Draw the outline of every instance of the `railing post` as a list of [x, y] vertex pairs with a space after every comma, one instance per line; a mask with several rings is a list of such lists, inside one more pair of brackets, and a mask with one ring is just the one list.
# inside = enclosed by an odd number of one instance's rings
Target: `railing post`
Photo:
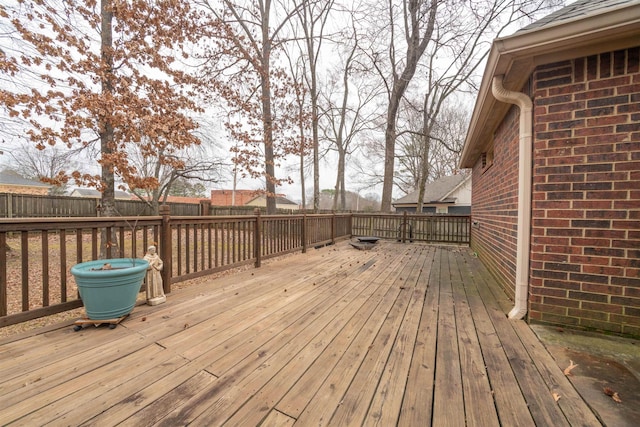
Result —
[[199, 205], [200, 203], [200, 216], [210, 216], [211, 214], [211, 200], [200, 200]]
[[259, 208], [255, 209], [256, 220], [254, 240], [255, 262], [255, 267], [258, 268], [261, 266], [261, 243], [262, 225], [261, 212]]
[[[0, 316], [5, 316], [8, 314], [7, 303], [7, 270], [4, 266], [0, 271]], [[5, 266], [7, 265], [7, 256], [6, 258], [7, 250], [6, 236], [5, 232], [0, 232], [0, 265]]]
[[303, 215], [302, 228], [301, 233], [301, 237], [302, 253], [306, 253], [307, 249], [307, 215], [305, 212]]
[[331, 240], [332, 244], [335, 244], [336, 236], [336, 216], [335, 211], [332, 211], [331, 222]]
[[162, 224], [160, 230], [160, 256], [164, 263], [161, 274], [163, 282], [163, 287], [165, 294], [171, 293], [171, 283], [173, 260], [171, 220], [170, 219], [170, 206], [166, 205], [161, 205], [159, 208], [159, 212], [162, 217]]
[[402, 243], [406, 243], [406, 236], [407, 216], [407, 211], [404, 211], [403, 214], [401, 237], [401, 239]]

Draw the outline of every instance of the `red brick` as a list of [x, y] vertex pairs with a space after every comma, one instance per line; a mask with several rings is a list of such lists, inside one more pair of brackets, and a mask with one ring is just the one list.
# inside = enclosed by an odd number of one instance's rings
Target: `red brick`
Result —
[[640, 276], [635, 275], [638, 278], [630, 277], [612, 277], [611, 279], [611, 283], [612, 285], [633, 287], [640, 288]]
[[561, 209], [557, 210], [546, 210], [546, 218], [575, 218], [573, 219], [581, 218], [585, 218], [585, 214], [583, 210], [569, 209]]
[[605, 218], [608, 219], [627, 219], [627, 211], [617, 211], [609, 210], [605, 211], [601, 210], [596, 210], [594, 211], [586, 211], [586, 218], [591, 219]]
[[[585, 229], [584, 232], [584, 238], [602, 238], [611, 239], [624, 238], [625, 234], [624, 230], [600, 229]], [[612, 246], [617, 246], [612, 243]]]
[[547, 312], [542, 312], [540, 319], [541, 321], [550, 323], [554, 324], [574, 326], [578, 326], [579, 322], [579, 319], [574, 317], [565, 316], [552, 314]]
[[[640, 259], [638, 258], [632, 258], [626, 257], [628, 258], [612, 258], [611, 263], [612, 266], [616, 266], [630, 268], [640, 268]], [[639, 281], [640, 283], [640, 278]]]
[[608, 257], [589, 256], [581, 255], [572, 255], [569, 261], [573, 263], [581, 264], [604, 265], [610, 265], [610, 258]]
[[585, 292], [598, 293], [610, 295], [623, 295], [623, 287], [619, 286], [614, 286], [585, 282], [581, 284], [581, 290]]
[[530, 287], [531, 294], [541, 296], [550, 296], [560, 298], [564, 298], [566, 299], [568, 295], [568, 291], [564, 289], [560, 289], [536, 287]]
[[613, 125], [618, 124], [625, 123], [629, 120], [626, 116], [622, 115], [623, 116], [603, 116], [587, 119], [586, 125], [590, 127], [601, 126]]
[[624, 269], [617, 267], [609, 267], [590, 265], [585, 265], [582, 270], [585, 273], [603, 275], [607, 275], [611, 276], [624, 274]]
[[573, 202], [573, 209], [611, 209], [613, 206], [613, 202], [608, 200], [587, 200], [583, 201], [581, 200], [577, 200]]
[[620, 172], [609, 172], [587, 173], [586, 176], [586, 182], [605, 181], [626, 181], [628, 178], [628, 172], [624, 171]]
[[599, 250], [604, 250], [601, 248], [608, 248], [610, 245], [610, 240], [606, 239], [586, 238], [573, 238], [570, 243], [575, 246], [599, 247]]
[[620, 86], [629, 85], [631, 82], [631, 76], [621, 76], [619, 77], [590, 81], [587, 86], [588, 86], [588, 90], [596, 90], [606, 88], [617, 88]]
[[617, 108], [621, 108], [623, 106], [605, 106], [607, 107], [602, 107], [580, 110], [574, 111], [574, 116], [577, 118], [584, 118], [593, 117], [606, 116], [614, 114]]
[[631, 85], [617, 87], [617, 92], [620, 94], [628, 94], [639, 93], [640, 91], [640, 84], [629, 84]]
[[581, 136], [604, 135], [609, 135], [614, 133], [614, 126], [609, 126], [596, 127], [586, 128], [580, 128], [574, 130], [574, 136]]
[[620, 306], [614, 305], [609, 304], [605, 294], [604, 298], [601, 302], [597, 302], [597, 300], [589, 300], [584, 294], [580, 296], [576, 295], [577, 299], [582, 300], [581, 308], [587, 310], [602, 312], [604, 314], [609, 313], [622, 314], [624, 309]]
[[586, 198], [591, 200], [596, 199], [607, 199], [611, 200], [626, 199], [627, 197], [627, 191], [590, 191], [586, 193]]
[[596, 311], [596, 309], [587, 308], [585, 309], [569, 309], [568, 314], [573, 317], [577, 317], [581, 319], [581, 320], [586, 319], [601, 321], [608, 321], [610, 317], [607, 312], [600, 311]]

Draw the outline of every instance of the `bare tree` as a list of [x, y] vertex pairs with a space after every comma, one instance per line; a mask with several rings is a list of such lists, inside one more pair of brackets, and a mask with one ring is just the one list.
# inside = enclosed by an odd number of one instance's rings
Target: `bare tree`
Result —
[[[437, 163], [429, 158], [435, 153], [458, 156], [462, 148], [459, 141], [460, 132], [446, 136], [441, 130], [445, 126], [465, 124], [463, 116], [453, 114], [449, 109], [445, 118], [440, 116], [447, 102], [454, 94], [475, 93], [474, 81], [478, 70], [488, 54], [491, 40], [499, 35], [510, 25], [538, 12], [548, 3], [544, 0], [492, 0], [468, 5], [468, 6], [443, 1], [437, 16], [437, 25], [425, 55], [426, 59], [424, 78], [419, 80], [420, 86], [425, 88], [421, 107], [417, 108], [421, 115], [421, 129], [419, 133], [419, 139], [421, 143], [417, 181], [418, 195], [418, 211], [422, 211], [422, 204], [426, 184], [430, 175], [430, 165]], [[448, 57], [449, 61], [441, 61], [443, 56]]]
[[[437, 10], [440, 2], [436, 0], [403, 0], [400, 6], [396, 6], [393, 1], [389, 0], [387, 9], [390, 28], [390, 37], [387, 54], [388, 58], [388, 69], [384, 68], [376, 51], [372, 53], [373, 64], [383, 78], [388, 94], [388, 102], [385, 133], [384, 162], [384, 174], [381, 205], [381, 211], [390, 211], [394, 181], [395, 146], [396, 140], [396, 126], [398, 113], [402, 99], [414, 75], [421, 57], [426, 49], [431, 39], [436, 23]], [[404, 55], [399, 54], [404, 44]], [[400, 31], [396, 31], [397, 24]]]
[[[393, 189], [396, 184], [395, 162], [397, 158], [396, 141], [404, 132], [412, 131], [423, 140], [420, 152], [425, 160], [416, 165], [419, 172], [418, 187], [423, 187], [428, 175], [428, 157], [433, 148], [432, 131], [436, 125], [439, 112], [445, 100], [454, 94], [474, 92], [478, 69], [485, 59], [491, 40], [515, 22], [530, 18], [547, 6], [557, 4], [557, 0], [481, 0], [472, 2], [424, 0], [404, 0], [399, 6], [390, 1], [385, 9], [387, 26], [381, 28], [377, 22], [369, 25], [378, 33], [370, 35], [371, 43], [370, 51], [371, 62], [382, 79], [388, 94], [387, 114], [385, 128], [382, 210], [390, 210]], [[415, 105], [414, 109], [420, 112], [420, 127], [412, 126], [410, 131], [406, 124], [406, 119], [401, 113], [410, 109], [402, 106], [408, 99]], [[423, 93], [419, 100], [414, 97], [413, 93]]]
[[453, 103], [449, 100], [439, 113], [437, 121], [433, 122], [429, 130], [428, 138], [424, 137], [424, 128], [423, 109], [415, 109], [408, 107], [411, 111], [402, 111], [407, 119], [407, 129], [399, 133], [398, 140], [398, 169], [396, 175], [396, 184], [402, 192], [406, 194], [420, 189], [422, 178], [427, 183], [434, 181], [442, 177], [458, 173], [457, 165], [464, 141], [468, 122], [468, 110], [461, 102]]
[[[295, 85], [295, 92], [296, 119], [297, 133], [292, 134], [290, 137], [296, 139], [291, 143], [298, 146], [299, 174], [300, 181], [301, 201], [302, 206], [306, 206], [306, 193], [305, 176], [306, 168], [305, 159], [310, 153], [317, 151], [317, 145], [313, 143], [313, 139], [308, 137], [308, 128], [312, 120], [311, 118], [313, 114], [308, 105], [310, 100], [305, 85]], [[307, 62], [305, 56], [292, 57], [296, 53], [285, 52], [288, 62], [291, 75], [295, 81], [300, 81], [305, 79], [307, 74]], [[314, 171], [317, 170], [314, 165]]]
[[214, 87], [235, 112], [244, 118], [243, 123], [229, 124], [229, 130], [234, 138], [245, 144], [236, 150], [236, 160], [251, 177], [256, 178], [262, 176], [265, 180], [265, 189], [267, 204], [267, 213], [275, 213], [276, 186], [290, 178], [279, 179], [275, 175], [275, 169], [281, 159], [292, 152], [296, 152], [297, 146], [290, 146], [291, 138], [284, 137], [295, 131], [294, 123], [295, 109], [290, 106], [293, 100], [292, 89], [296, 84], [281, 65], [275, 63], [278, 54], [288, 40], [284, 33], [286, 26], [302, 7], [290, 0], [260, 0], [249, 2], [223, 0], [220, 8], [207, 0], [201, 3], [215, 18], [211, 25], [214, 30], [213, 46], [206, 54], [209, 75], [213, 76]]
[[222, 172], [227, 166], [224, 161], [213, 153], [211, 149], [202, 145], [196, 145], [170, 154], [161, 150], [157, 152], [157, 156], [144, 155], [135, 151], [130, 152], [130, 161], [139, 171], [141, 175], [158, 182], [158, 185], [152, 188], [131, 188], [132, 192], [142, 201], [149, 205], [154, 215], [158, 215], [160, 206], [180, 183], [184, 187], [193, 183], [214, 183], [220, 181]]
[[371, 81], [362, 76], [363, 65], [361, 61], [362, 52], [358, 43], [358, 35], [354, 27], [352, 33], [348, 35], [344, 33], [346, 41], [343, 46], [345, 59], [340, 61], [324, 88], [323, 97], [323, 119], [322, 124], [323, 136], [329, 143], [327, 150], [337, 152], [338, 158], [333, 206], [333, 210], [346, 208], [346, 187], [345, 178], [347, 161], [351, 154], [358, 148], [356, 140], [375, 128], [375, 119], [379, 116], [372, 104], [381, 92]]
[[7, 153], [11, 159], [11, 167], [13, 170], [20, 171], [20, 175], [30, 179], [42, 181], [53, 185], [51, 193], [57, 195], [65, 194], [68, 184], [68, 178], [65, 172], [71, 167], [77, 169], [79, 168], [74, 159], [77, 154], [75, 151], [62, 149], [56, 146], [52, 147], [48, 147], [43, 150], [39, 150], [31, 144], [23, 142]]
[[[313, 206], [314, 212], [318, 212], [320, 195], [319, 149], [319, 114], [318, 101], [319, 97], [318, 76], [318, 63], [326, 34], [326, 27], [334, 4], [334, 0], [319, 1], [315, 0], [301, 0], [301, 7], [298, 11], [299, 23], [304, 35], [303, 42], [304, 46], [302, 50], [307, 59], [307, 71], [305, 78], [309, 92], [311, 107], [311, 120], [313, 163], [313, 198], [314, 202]], [[302, 181], [303, 191], [303, 202], [304, 200], [304, 185]]]

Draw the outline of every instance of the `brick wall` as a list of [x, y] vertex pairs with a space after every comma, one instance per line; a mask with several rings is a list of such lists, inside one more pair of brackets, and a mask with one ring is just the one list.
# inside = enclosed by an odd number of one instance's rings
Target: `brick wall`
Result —
[[529, 319], [543, 322], [640, 336], [640, 47], [537, 67], [534, 76], [534, 160], [533, 183], [530, 299]]
[[519, 109], [514, 106], [510, 110], [505, 119], [495, 133], [494, 138], [493, 164], [483, 168], [480, 160], [473, 169], [472, 214], [474, 225], [472, 229], [471, 247], [494, 275], [510, 297], [514, 297], [517, 222], [518, 160], [518, 133]]

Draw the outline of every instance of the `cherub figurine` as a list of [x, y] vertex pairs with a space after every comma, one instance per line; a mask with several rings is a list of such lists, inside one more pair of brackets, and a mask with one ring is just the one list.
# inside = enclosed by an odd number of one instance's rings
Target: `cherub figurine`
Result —
[[148, 305], [156, 305], [166, 302], [166, 297], [163, 288], [163, 281], [160, 273], [163, 268], [163, 262], [157, 254], [156, 247], [152, 245], [148, 247], [147, 252], [143, 258], [149, 262], [149, 267], [146, 276], [146, 296]]

